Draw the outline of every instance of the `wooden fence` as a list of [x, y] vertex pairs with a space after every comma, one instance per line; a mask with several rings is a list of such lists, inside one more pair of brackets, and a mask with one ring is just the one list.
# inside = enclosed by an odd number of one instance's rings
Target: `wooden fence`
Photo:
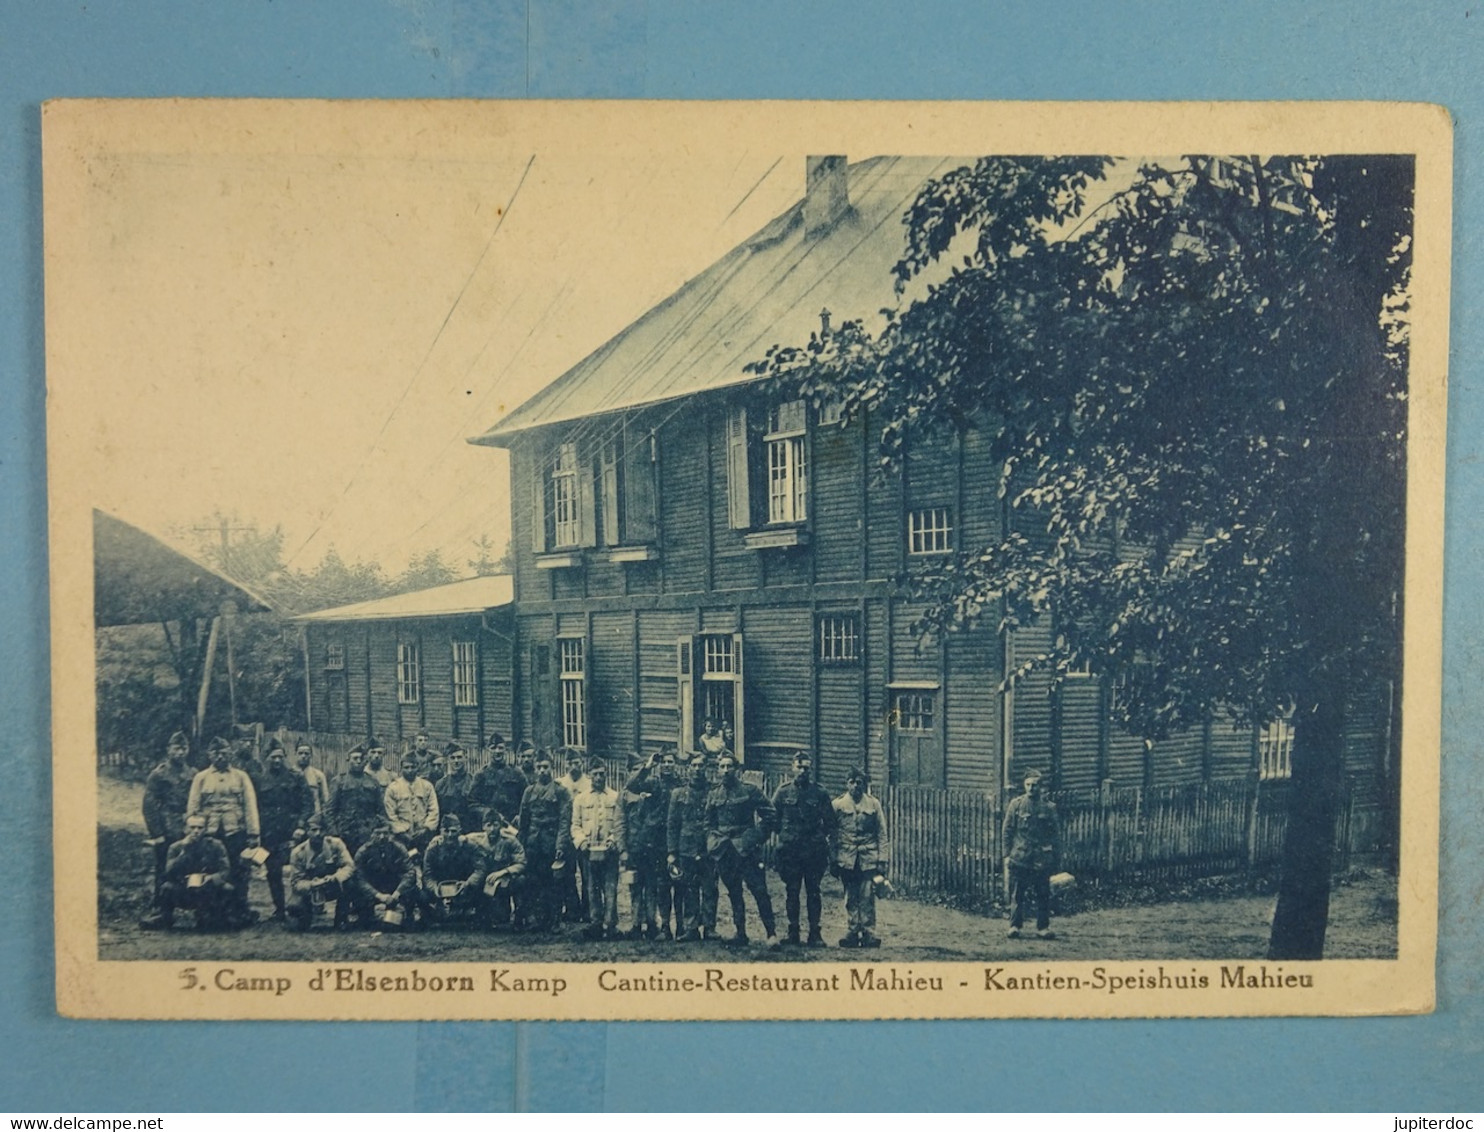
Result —
[[[1062, 825], [1062, 868], [1091, 885], [1164, 882], [1258, 871], [1276, 864], [1282, 851], [1291, 785], [1287, 779], [1247, 777], [1147, 789], [1106, 785], [1099, 789], [1053, 792]], [[892, 843], [892, 884], [901, 891], [982, 900], [1004, 899], [1003, 802], [997, 796], [979, 791], [913, 786], [888, 786], [879, 790]], [[1340, 801], [1335, 831], [1335, 869], [1346, 870], [1355, 856], [1380, 851], [1387, 836], [1380, 806], [1348, 786]], [[346, 769], [345, 752], [361, 739], [340, 734], [308, 733], [317, 765], [331, 777]], [[771, 796], [783, 779], [780, 775], [745, 771], [743, 776]], [[629, 773], [628, 761], [621, 756], [605, 759], [611, 785], [622, 785]], [[484, 751], [469, 751], [470, 770], [475, 773], [489, 761]], [[406, 742], [388, 744], [388, 763], [394, 768]], [[305, 733], [284, 731], [278, 735], [290, 751]], [[566, 770], [561, 752], [552, 755], [554, 775]]]

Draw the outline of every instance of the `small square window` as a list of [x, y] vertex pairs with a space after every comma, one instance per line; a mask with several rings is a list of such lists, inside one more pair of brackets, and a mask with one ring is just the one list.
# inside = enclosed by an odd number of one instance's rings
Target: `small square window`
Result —
[[818, 620], [818, 638], [817, 658], [824, 664], [840, 664], [857, 663], [860, 659], [860, 628], [858, 615], [853, 613], [821, 614]]
[[952, 530], [949, 508], [938, 507], [914, 510], [908, 514], [908, 548], [911, 555], [926, 555], [947, 553], [951, 551]]
[[894, 718], [897, 728], [904, 732], [932, 732], [935, 724], [935, 695], [930, 692], [902, 692], [895, 695]]

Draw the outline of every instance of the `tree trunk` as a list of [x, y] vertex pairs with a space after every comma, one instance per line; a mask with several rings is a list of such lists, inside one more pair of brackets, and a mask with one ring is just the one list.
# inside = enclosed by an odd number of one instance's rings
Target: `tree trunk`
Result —
[[1268, 957], [1275, 960], [1322, 959], [1328, 917], [1336, 823], [1342, 778], [1344, 701], [1343, 682], [1330, 679], [1309, 711], [1296, 715], [1288, 820], [1282, 856], [1278, 901], [1271, 932]]

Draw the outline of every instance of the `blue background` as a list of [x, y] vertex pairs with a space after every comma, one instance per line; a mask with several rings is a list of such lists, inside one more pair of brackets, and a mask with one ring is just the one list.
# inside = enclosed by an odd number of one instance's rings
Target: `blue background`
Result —
[[[1484, 954], [1484, 798], [1474, 737], [1484, 732], [1477, 681], [1484, 560], [1477, 523], [1481, 491], [1481, 215], [1482, 11], [1457, 2], [1404, 5], [1277, 2], [992, 4], [752, 0], [731, 10], [677, 0], [282, 0], [203, 5], [194, 0], [0, 0], [0, 646], [0, 870], [8, 898], [0, 909], [0, 1110], [716, 1108], [1484, 1109], [1484, 1007], [1479, 964]], [[57, 1018], [53, 1005], [39, 102], [56, 96], [164, 96], [1112, 99], [1404, 99], [1445, 103], [1457, 122], [1445, 660], [1443, 834], [1438, 1012], [1430, 1017], [1348, 1020], [646, 1025], [84, 1023]]]

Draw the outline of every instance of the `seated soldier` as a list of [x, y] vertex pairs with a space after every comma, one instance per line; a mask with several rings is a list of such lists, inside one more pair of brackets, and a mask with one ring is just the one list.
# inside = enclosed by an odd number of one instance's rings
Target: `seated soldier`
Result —
[[362, 927], [412, 927], [418, 902], [417, 874], [415, 864], [409, 853], [392, 835], [390, 820], [383, 816], [376, 823], [371, 838], [354, 856], [355, 871], [346, 886], [351, 910]]
[[141, 922], [141, 927], [152, 930], [173, 928], [176, 908], [194, 911], [197, 928], [221, 928], [228, 923], [234, 904], [234, 891], [230, 878], [231, 870], [226, 851], [221, 842], [205, 835], [206, 821], [205, 816], [196, 815], [186, 818], [184, 837], [170, 846], [160, 891], [158, 912]]
[[348, 902], [341, 898], [354, 873], [354, 863], [343, 841], [326, 833], [323, 819], [313, 815], [306, 824], [307, 839], [293, 848], [290, 858], [291, 893], [287, 907], [288, 928], [303, 931], [308, 929], [317, 908], [332, 900], [336, 902], [335, 923], [338, 928], [347, 924]]
[[442, 923], [457, 915], [478, 912], [483, 902], [483, 887], [485, 879], [485, 856], [481, 848], [463, 839], [461, 823], [457, 815], [449, 814], [442, 817], [441, 834], [429, 844], [423, 857], [422, 906], [425, 923]]
[[486, 810], [482, 819], [482, 833], [470, 835], [466, 840], [480, 848], [485, 854], [484, 910], [488, 923], [502, 925], [511, 922], [516, 901], [523, 898], [521, 891], [526, 862], [525, 853], [514, 826], [506, 823], [504, 817], [496, 811]]

